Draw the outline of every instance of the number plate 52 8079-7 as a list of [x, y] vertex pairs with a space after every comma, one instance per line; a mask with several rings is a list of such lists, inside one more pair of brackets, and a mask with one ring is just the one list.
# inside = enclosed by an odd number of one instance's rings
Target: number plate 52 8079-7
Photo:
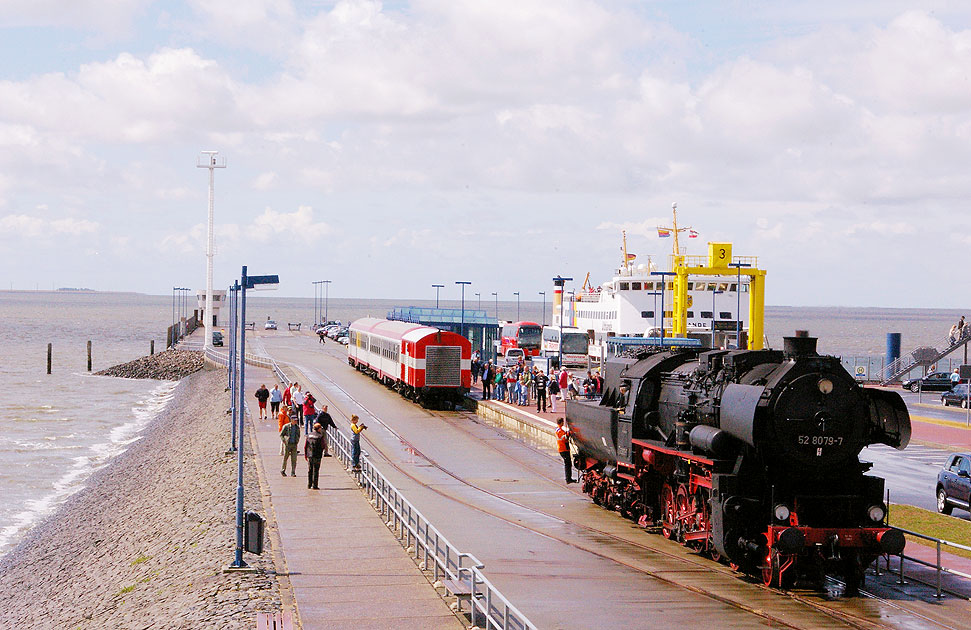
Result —
[[838, 446], [842, 445], [843, 437], [816, 435], [798, 435], [798, 445], [827, 446]]

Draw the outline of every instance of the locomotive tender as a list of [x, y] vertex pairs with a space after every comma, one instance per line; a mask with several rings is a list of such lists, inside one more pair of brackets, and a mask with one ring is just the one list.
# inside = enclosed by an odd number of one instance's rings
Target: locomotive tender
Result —
[[856, 592], [870, 563], [881, 553], [899, 554], [905, 545], [902, 533], [885, 525], [884, 479], [866, 474], [871, 465], [858, 460], [862, 448], [879, 442], [901, 450], [909, 443], [911, 428], [907, 407], [898, 393], [860, 387], [835, 357], [817, 355], [815, 337], [786, 337], [783, 350], [709, 350], [684, 348], [644, 352], [637, 358], [620, 358], [607, 363], [603, 398], [598, 402], [567, 401], [566, 415], [577, 451], [573, 461], [583, 472], [583, 489], [598, 504], [614, 509], [644, 525], [658, 524], [663, 534], [750, 573], [760, 573], [765, 585], [787, 588], [801, 576], [820, 584], [826, 574], [843, 575], [848, 593]]
[[459, 334], [417, 324], [374, 318], [361, 318], [349, 325], [348, 363], [399, 392], [403, 396], [424, 406], [445, 406], [453, 408], [460, 405], [471, 386], [471, 343]]

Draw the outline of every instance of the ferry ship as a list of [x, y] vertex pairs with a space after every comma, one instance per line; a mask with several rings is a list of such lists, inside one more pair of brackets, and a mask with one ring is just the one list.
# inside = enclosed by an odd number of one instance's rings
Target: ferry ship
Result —
[[[752, 349], [762, 348], [762, 321], [764, 270], [758, 269], [757, 257], [732, 257], [731, 243], [708, 243], [708, 256], [690, 256], [679, 247], [678, 233], [684, 230], [696, 235], [691, 228], [678, 228], [675, 204], [673, 228], [658, 228], [659, 234], [669, 233], [675, 237], [667, 271], [660, 271], [650, 256], [635, 265], [636, 256], [628, 252], [624, 233], [621, 262], [610, 280], [598, 286], [589, 285], [586, 279], [580, 291], [571, 294], [563, 304], [563, 325], [586, 331], [590, 340], [590, 356], [595, 359], [607, 356], [606, 345], [616, 336], [615, 344], [627, 339], [646, 338], [641, 344], [672, 338], [698, 339], [708, 347], [736, 347], [741, 344]], [[554, 292], [553, 325], [560, 326], [559, 300], [564, 298], [558, 286]], [[750, 332], [753, 305], [757, 324]]]

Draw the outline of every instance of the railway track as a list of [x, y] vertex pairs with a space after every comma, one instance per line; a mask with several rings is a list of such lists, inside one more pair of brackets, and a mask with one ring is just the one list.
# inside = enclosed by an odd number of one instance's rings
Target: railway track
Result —
[[[638, 552], [649, 552], [705, 572], [716, 573], [732, 581], [744, 579], [727, 567], [691, 553], [684, 547], [658, 539], [658, 545], [648, 544], [587, 524], [565, 519], [561, 516], [503, 495], [466, 478], [424, 453], [418, 446], [398, 432], [361, 401], [319, 369], [299, 368], [308, 376], [314, 376], [355, 408], [350, 411], [383, 427], [416, 458], [465, 487], [487, 496], [520, 512], [525, 511], [565, 524], [585, 534], [581, 541], [546, 530], [438, 487], [428, 486], [372, 439], [367, 443], [390, 466], [400, 474], [449, 500], [515, 526], [633, 570], [657, 580], [753, 615], [780, 627], [797, 628], [818, 627], [819, 619], [792, 620], [794, 616], [811, 611], [824, 615], [830, 621], [861, 629], [893, 627], [908, 628], [921, 627], [957, 630], [958, 625], [929, 616], [913, 608], [867, 591], [860, 592], [863, 598], [880, 606], [885, 613], [893, 612], [893, 619], [882, 613], [875, 618], [847, 609], [855, 600], [826, 600], [792, 591], [781, 592], [746, 579], [748, 587], [761, 596], [775, 598], [773, 611], [731, 595], [738, 592], [737, 586], [726, 593], [713, 592], [711, 588], [687, 584], [648, 566], [643, 558], [624, 557], [617, 552], [619, 542], [632, 557]], [[466, 412], [445, 413], [422, 410], [427, 414], [444, 422], [453, 430], [462, 432], [558, 489], [564, 490], [566, 485], [549, 476], [549, 471], [528, 463], [494, 444], [492, 440], [483, 440], [469, 428], [470, 422], [487, 426]], [[517, 444], [558, 462], [546, 452], [519, 441], [510, 439]], [[836, 591], [843, 585], [834, 579], [831, 584]], [[604, 544], [589, 544], [591, 539]], [[338, 408], [341, 401], [332, 400]]]

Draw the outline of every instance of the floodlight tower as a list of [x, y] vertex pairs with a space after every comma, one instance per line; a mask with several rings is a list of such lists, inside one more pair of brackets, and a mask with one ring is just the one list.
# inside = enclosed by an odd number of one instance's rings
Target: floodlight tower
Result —
[[226, 167], [225, 159], [217, 160], [218, 151], [201, 151], [205, 158], [200, 158], [197, 167], [209, 169], [209, 190], [207, 244], [207, 269], [205, 309], [203, 321], [205, 337], [203, 347], [205, 349], [211, 347], [212, 343], [211, 335], [213, 306], [213, 272], [214, 238], [214, 169]]

